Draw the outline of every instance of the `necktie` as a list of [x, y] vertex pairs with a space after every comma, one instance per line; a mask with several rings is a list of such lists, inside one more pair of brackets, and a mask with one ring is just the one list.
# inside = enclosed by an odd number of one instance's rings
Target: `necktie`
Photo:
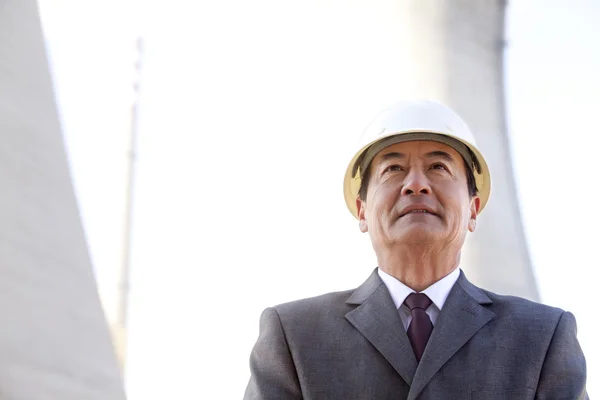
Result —
[[414, 351], [417, 361], [420, 361], [429, 338], [433, 329], [433, 325], [428, 314], [425, 311], [432, 303], [428, 296], [422, 293], [411, 293], [406, 299], [404, 303], [411, 311], [412, 319], [407, 331], [408, 337]]

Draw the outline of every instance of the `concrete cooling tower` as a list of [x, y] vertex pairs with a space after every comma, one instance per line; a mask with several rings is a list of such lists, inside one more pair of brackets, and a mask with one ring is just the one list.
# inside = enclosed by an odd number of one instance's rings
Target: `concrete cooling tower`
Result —
[[99, 298], [71, 181], [50, 75], [37, 4], [34, 0], [8, 0], [0, 3], [0, 186], [0, 282], [0, 397], [4, 400], [117, 400], [125, 398], [122, 380]]
[[412, 80], [409, 91], [412, 96], [430, 98], [441, 102], [451, 107], [463, 117], [475, 135], [478, 146], [483, 152], [491, 169], [492, 189], [490, 201], [478, 220], [476, 232], [469, 237], [462, 257], [461, 266], [473, 281], [487, 289], [501, 293], [517, 295], [539, 301], [539, 296], [523, 230], [511, 160], [505, 119], [504, 72], [503, 64], [504, 44], [504, 24], [506, 1], [496, 0], [483, 1], [461, 0], [404, 0], [400, 5], [399, 22], [404, 28], [400, 44], [407, 52], [406, 61], [410, 66]]

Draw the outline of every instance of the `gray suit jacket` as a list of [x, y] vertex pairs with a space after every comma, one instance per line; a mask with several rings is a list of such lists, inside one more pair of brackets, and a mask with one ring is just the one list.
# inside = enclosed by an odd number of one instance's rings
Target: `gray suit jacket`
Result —
[[452, 289], [439, 316], [420, 363], [416, 359], [391, 296], [375, 270], [363, 285], [355, 290], [333, 293], [280, 305], [265, 310], [261, 316], [259, 337], [250, 355], [251, 377], [243, 399], [304, 399], [308, 400], [357, 399], [586, 399], [586, 369], [585, 360], [576, 337], [576, 321], [571, 313], [515, 297], [498, 295], [481, 289], [470, 283], [462, 272]]

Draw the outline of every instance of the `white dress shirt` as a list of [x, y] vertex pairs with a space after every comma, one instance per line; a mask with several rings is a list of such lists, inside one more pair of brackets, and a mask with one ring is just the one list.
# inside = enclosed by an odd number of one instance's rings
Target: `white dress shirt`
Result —
[[[421, 292], [427, 295], [432, 301], [431, 306], [427, 308], [426, 312], [429, 316], [434, 326], [435, 326], [437, 318], [448, 296], [451, 289], [457, 280], [460, 274], [460, 268], [456, 268], [453, 272], [436, 282]], [[405, 285], [397, 279], [378, 268], [378, 273], [390, 293], [394, 303], [399, 312], [400, 317], [404, 326], [406, 331], [412, 319], [411, 313], [407, 306], [403, 304], [407, 296], [415, 291]]]

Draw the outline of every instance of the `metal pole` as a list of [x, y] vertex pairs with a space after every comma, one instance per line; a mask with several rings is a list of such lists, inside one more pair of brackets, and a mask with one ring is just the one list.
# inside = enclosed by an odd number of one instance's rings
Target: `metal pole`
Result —
[[135, 65], [136, 77], [133, 87], [134, 89], [134, 96], [131, 115], [131, 124], [129, 146], [127, 153], [125, 208], [123, 248], [117, 295], [118, 300], [117, 305], [116, 324], [114, 333], [116, 341], [117, 353], [119, 360], [122, 373], [125, 375], [125, 363], [127, 351], [127, 324], [130, 283], [132, 223], [133, 204], [135, 169], [138, 129], [139, 95], [143, 54], [143, 39], [138, 36], [137, 43], [137, 57]]

